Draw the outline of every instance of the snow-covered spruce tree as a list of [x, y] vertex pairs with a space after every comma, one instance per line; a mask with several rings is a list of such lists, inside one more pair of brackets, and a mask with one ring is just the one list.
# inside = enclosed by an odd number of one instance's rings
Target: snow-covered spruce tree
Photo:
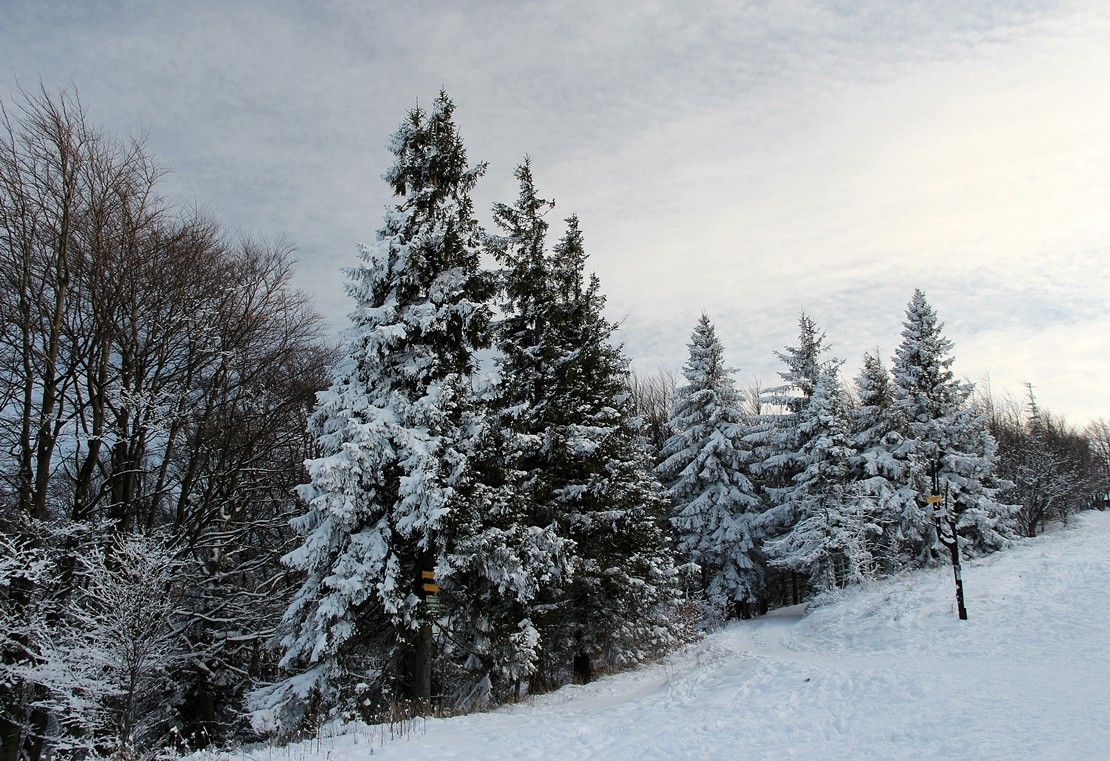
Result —
[[293, 522], [304, 543], [285, 557], [288, 565], [308, 575], [285, 614], [282, 664], [295, 675], [253, 694], [256, 727], [291, 730], [318, 708], [362, 704], [378, 699], [408, 698], [426, 706], [431, 695], [432, 619], [422, 588], [422, 571], [432, 571], [445, 586], [452, 571], [448, 540], [457, 542], [456, 528], [471, 529], [477, 494], [471, 455], [481, 428], [472, 381], [475, 350], [488, 342], [490, 284], [479, 268], [480, 228], [473, 214], [470, 193], [485, 165], [469, 167], [448, 96], [441, 92], [430, 112], [412, 109], [391, 142], [395, 165], [384, 175], [398, 200], [386, 215], [375, 246], [361, 248], [362, 265], [349, 271], [348, 290], [355, 302], [345, 359], [336, 367], [331, 388], [320, 394], [308, 428], [322, 454], [306, 463], [310, 481], [298, 490], [309, 511]]
[[893, 380], [876, 353], [865, 353], [861, 370], [855, 381], [859, 405], [850, 412], [852, 427], [852, 445], [856, 451], [853, 462], [857, 494], [863, 510], [871, 516], [877, 531], [871, 538], [870, 551], [878, 573], [892, 573], [908, 562], [902, 530], [902, 520], [907, 511], [915, 509], [916, 495], [906, 484], [906, 463], [892, 454], [904, 441], [893, 420]]
[[941, 545], [926, 497], [931, 494], [946, 495], [965, 549], [983, 552], [1001, 548], [1013, 533], [1008, 521], [1015, 508], [997, 503], [991, 469], [995, 446], [982, 410], [971, 401], [973, 386], [956, 379], [951, 369], [953, 344], [941, 333], [943, 326], [921, 290], [916, 290], [907, 307], [901, 342], [895, 353], [893, 419], [903, 440], [893, 454], [906, 465], [905, 485], [915, 491], [916, 502], [904, 502], [901, 531], [915, 560], [923, 562], [948, 555]]
[[537, 196], [528, 159], [515, 170], [521, 191], [515, 205], [495, 204], [494, 218], [503, 235], [488, 237], [489, 246], [501, 269], [499, 273], [501, 318], [495, 323], [498, 375], [493, 404], [501, 427], [511, 435], [511, 470], [516, 493], [528, 504], [538, 524], [550, 525], [554, 514], [550, 505], [552, 472], [551, 453], [545, 445], [545, 437], [552, 426], [560, 423], [565, 412], [557, 407], [566, 397], [566, 362], [573, 349], [566, 344], [565, 309], [556, 292], [555, 263], [546, 248], [547, 222], [542, 218], [554, 205]]
[[779, 375], [784, 383], [766, 390], [759, 402], [763, 411], [757, 420], [750, 438], [756, 445], [757, 461], [754, 468], [768, 497], [768, 513], [760, 518], [759, 523], [774, 534], [794, 523], [794, 515], [785, 507], [780, 508], [775, 489], [791, 486], [795, 475], [805, 467], [799, 456], [803, 438], [800, 429], [801, 417], [819, 381], [822, 367], [830, 361], [823, 358], [827, 350], [825, 335], [804, 312], [799, 319], [799, 344], [775, 355], [787, 366]]
[[[818, 383], [822, 368], [831, 361], [824, 357], [828, 348], [825, 334], [805, 312], [800, 315], [798, 344], [775, 354], [787, 366], [779, 374], [784, 384], [767, 389], [760, 401], [762, 412], [755, 421], [750, 439], [755, 446], [755, 459], [752, 470], [763, 493], [766, 510], [753, 522], [760, 538], [774, 538], [789, 530], [798, 520], [794, 503], [783, 499], [783, 495], [793, 487], [794, 479], [806, 466], [801, 450], [805, 440], [800, 428], [803, 413]], [[802, 578], [791, 569], [781, 573], [767, 573], [767, 602], [799, 603], [802, 597]]]
[[558, 609], [552, 612], [545, 632], [549, 681], [563, 678], [570, 666], [577, 681], [588, 681], [595, 666], [603, 668], [631, 664], [675, 645], [681, 633], [673, 615], [677, 603], [676, 568], [663, 528], [668, 508], [665, 490], [652, 476], [650, 455], [638, 421], [631, 413], [631, 402], [626, 383], [627, 364], [620, 347], [613, 344], [614, 327], [602, 314], [604, 302], [596, 276], [584, 277], [586, 255], [577, 218], [570, 217], [565, 235], [555, 249], [551, 270], [555, 302], [550, 329], [559, 349], [549, 404], [549, 425], [543, 435], [542, 450], [549, 466], [550, 506], [562, 536], [574, 542], [574, 576]]
[[772, 405], [796, 415], [805, 407], [813, 393], [820, 378], [822, 369], [828, 360], [822, 359], [828, 348], [824, 331], [819, 328], [813, 319], [803, 312], [799, 319], [799, 337], [797, 346], [785, 348], [785, 352], [775, 352], [776, 356], [786, 365], [786, 369], [778, 374], [785, 383], [767, 390], [761, 403]]
[[[800, 469], [797, 456], [801, 441], [799, 430], [800, 415], [807, 405], [820, 377], [821, 369], [829, 360], [824, 358], [827, 348], [825, 334], [804, 311], [799, 318], [799, 341], [797, 347], [786, 347], [785, 352], [774, 352], [787, 367], [779, 375], [784, 384], [767, 389], [759, 401], [762, 412], [750, 438], [757, 444], [758, 463], [756, 467], [762, 483], [771, 488], [790, 485], [793, 477]], [[786, 525], [791, 522], [789, 515], [784, 515], [781, 520], [773, 517], [766, 519]]]
[[711, 599], [724, 598], [733, 608], [733, 615], [749, 616], [761, 593], [763, 572], [756, 548], [752, 522], [763, 506], [747, 473], [752, 449], [744, 439], [747, 428], [730, 370], [725, 364], [722, 346], [707, 315], [703, 314], [695, 327], [689, 346], [689, 360], [682, 371], [687, 383], [675, 390], [669, 428], [675, 432], [662, 447], [663, 460], [655, 471], [669, 488], [672, 504], [671, 523], [677, 535], [678, 549], [684, 560], [699, 566], [703, 589]]
[[452, 640], [467, 642], [469, 671], [484, 676], [470, 702], [484, 700], [488, 690], [497, 701], [518, 693], [523, 680], [535, 691], [543, 646], [539, 638], [553, 604], [571, 577], [570, 542], [559, 533], [551, 500], [552, 465], [543, 445], [546, 432], [551, 425], [558, 365], [563, 349], [554, 338], [554, 300], [550, 261], [545, 246], [547, 224], [543, 217], [553, 204], [537, 197], [528, 160], [515, 170], [521, 192], [515, 205], [495, 204], [494, 218], [503, 235], [489, 237], [486, 242], [501, 267], [499, 281], [502, 317], [495, 322], [494, 333], [498, 350], [498, 381], [489, 393], [489, 410], [479, 454], [483, 485], [481, 514], [472, 517], [476, 522], [452, 550], [455, 581], [466, 587], [468, 607]]
[[839, 380], [837, 364], [829, 363], [822, 367], [809, 401], [799, 413], [798, 430], [801, 442], [795, 460], [803, 468], [794, 475], [789, 486], [773, 489], [777, 509], [792, 516], [793, 520], [779, 536], [764, 543], [764, 550], [770, 564], [806, 576], [808, 590], [816, 595], [861, 580], [871, 573], [872, 560], [868, 545], [868, 534], [876, 530], [866, 509], [867, 504], [857, 498], [853, 468], [854, 450], [851, 443], [848, 398]]

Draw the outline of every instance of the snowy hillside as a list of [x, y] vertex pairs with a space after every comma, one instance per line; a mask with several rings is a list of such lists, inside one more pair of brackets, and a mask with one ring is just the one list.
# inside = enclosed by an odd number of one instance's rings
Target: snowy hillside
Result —
[[404, 738], [392, 740], [378, 728], [349, 727], [290, 748], [261, 748], [248, 757], [260, 761], [319, 761], [341, 759], [496, 760], [552, 759], [989, 759], [1110, 759], [1110, 512], [1078, 515], [1072, 527], [965, 566], [970, 621], [956, 619], [951, 571], [947, 568], [915, 574], [851, 592], [841, 602], [811, 611], [784, 610], [751, 622], [738, 622], [661, 664], [558, 692], [486, 714], [425, 722]]

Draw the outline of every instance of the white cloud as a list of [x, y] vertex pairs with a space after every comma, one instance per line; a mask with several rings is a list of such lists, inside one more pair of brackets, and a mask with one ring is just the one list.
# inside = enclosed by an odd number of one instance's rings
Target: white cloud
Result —
[[348, 310], [338, 270], [355, 262], [354, 241], [372, 238], [388, 196], [380, 177], [390, 159], [383, 147], [406, 109], [448, 87], [472, 159], [492, 162], [476, 198], [480, 213], [515, 194], [512, 166], [531, 153], [541, 193], [558, 201], [557, 218], [578, 211], [614, 317], [624, 317], [627, 348], [641, 369], [681, 366], [690, 329], [703, 308], [715, 319], [733, 364], [772, 381], [777, 368], [771, 351], [794, 341], [797, 315], [803, 307], [820, 321], [852, 373], [863, 351], [879, 345], [888, 357], [898, 339], [903, 307], [915, 287], [923, 287], [949, 326], [962, 372], [1007, 386], [1032, 379], [1047, 405], [1077, 419], [1110, 412], [1090, 379], [1108, 376], [1104, 299], [1110, 279], [1110, 92], [1102, 74], [1110, 68], [1110, 13], [1096, 3], [786, 3], [462, 2], [448, 4], [245, 2], [49, 4], [9, 0], [0, 34], [0, 66], [24, 84], [76, 85], [96, 121], [124, 133], [147, 127], [152, 151], [174, 169], [165, 189], [179, 199], [197, 199], [232, 222], [270, 234], [286, 233], [301, 250], [302, 282], [339, 325]]

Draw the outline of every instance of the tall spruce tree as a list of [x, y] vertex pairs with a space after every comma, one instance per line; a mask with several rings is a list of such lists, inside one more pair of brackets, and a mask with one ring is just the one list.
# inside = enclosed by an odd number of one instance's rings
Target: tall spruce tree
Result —
[[894, 455], [904, 439], [895, 426], [893, 411], [893, 380], [877, 353], [865, 353], [861, 371], [855, 381], [859, 404], [850, 414], [852, 425], [852, 445], [856, 450], [853, 465], [858, 497], [873, 520], [877, 530], [873, 536], [870, 550], [878, 571], [885, 573], [894, 572], [909, 562], [902, 527], [905, 516], [916, 509], [916, 493], [908, 486], [906, 463]]
[[561, 375], [570, 347], [563, 344], [560, 330], [565, 331], [554, 279], [554, 264], [546, 246], [547, 223], [543, 216], [555, 205], [536, 196], [530, 161], [526, 159], [515, 171], [521, 191], [515, 205], [494, 204], [494, 218], [503, 235], [488, 237], [489, 246], [500, 267], [501, 316], [495, 325], [498, 373], [494, 404], [499, 423], [512, 437], [511, 469], [515, 488], [530, 505], [541, 523], [550, 523], [552, 511], [542, 505], [550, 499], [550, 454], [544, 445], [544, 436], [563, 413], [558, 408]]
[[574, 575], [558, 613], [550, 619], [548, 657], [555, 673], [569, 663], [577, 680], [588, 681], [596, 664], [605, 667], [627, 665], [675, 645], [680, 633], [672, 615], [677, 601], [676, 570], [663, 528], [668, 506], [664, 488], [652, 477], [650, 452], [632, 410], [626, 382], [627, 362], [612, 336], [615, 328], [602, 314], [604, 299], [596, 276], [584, 276], [586, 254], [577, 218], [572, 216], [551, 261], [551, 281], [555, 288], [550, 337], [559, 349], [551, 391], [549, 424], [543, 436], [542, 448], [549, 464], [550, 504], [562, 535], [574, 543]]
[[689, 346], [689, 359], [683, 371], [686, 383], [675, 391], [669, 428], [675, 432], [665, 443], [661, 453], [663, 460], [655, 471], [669, 488], [672, 504], [671, 523], [677, 535], [678, 550], [686, 561], [699, 565], [703, 588], [709, 596], [728, 600], [737, 615], [748, 616], [761, 595], [763, 573], [756, 546], [752, 521], [761, 511], [761, 502], [748, 475], [752, 449], [745, 439], [747, 428], [731, 373], [724, 360], [724, 350], [707, 315], [703, 314], [695, 327]]
[[479, 271], [479, 229], [469, 196], [485, 165], [469, 167], [448, 96], [441, 92], [430, 112], [413, 108], [389, 145], [396, 162], [384, 176], [398, 200], [386, 216], [375, 246], [361, 248], [362, 265], [349, 271], [349, 292], [355, 301], [345, 360], [336, 368], [331, 388], [320, 394], [309, 428], [322, 454], [307, 463], [310, 481], [299, 489], [309, 511], [293, 523], [305, 540], [285, 561], [308, 576], [285, 613], [282, 664], [298, 673], [254, 696], [256, 724], [295, 727], [314, 707], [390, 697], [410, 698], [426, 705], [431, 693], [432, 622], [422, 585], [422, 571], [433, 571], [443, 583], [452, 571], [448, 540], [469, 527], [478, 493], [472, 460], [480, 422], [472, 388], [474, 351], [488, 342], [490, 280]]
[[[822, 368], [832, 360], [824, 358], [828, 348], [825, 335], [812, 318], [803, 312], [799, 319], [799, 336], [797, 345], [775, 353], [786, 367], [778, 374], [784, 383], [767, 390], [760, 400], [761, 408], [765, 411], [759, 415], [750, 438], [755, 445], [756, 459], [753, 469], [763, 493], [765, 511], [755, 520], [755, 529], [764, 540], [777, 538], [790, 530], [799, 519], [794, 501], [786, 498], [794, 486], [794, 478], [805, 469], [806, 465], [802, 448], [806, 440], [801, 430], [802, 416], [820, 379]], [[769, 572], [767, 576], [767, 602], [800, 603], [803, 597], [804, 575], [784, 566], [785, 571]]]
[[767, 390], [760, 403], [768, 411], [762, 415], [752, 438], [757, 443], [758, 462], [756, 469], [765, 488], [768, 508], [759, 520], [760, 526], [772, 536], [790, 527], [796, 519], [790, 503], [780, 499], [781, 490], [792, 488], [794, 478], [805, 466], [801, 450], [805, 439], [800, 427], [803, 414], [821, 377], [822, 368], [834, 360], [826, 359], [827, 346], [825, 334], [805, 312], [800, 315], [798, 345], [774, 354], [787, 366], [778, 374], [785, 383]]
[[777, 509], [792, 516], [792, 520], [783, 533], [763, 545], [770, 564], [805, 575], [810, 592], [819, 594], [862, 579], [871, 572], [872, 560], [868, 547], [868, 534], [875, 531], [864, 503], [857, 498], [852, 462], [856, 451], [852, 448], [847, 395], [840, 383], [836, 363], [829, 363], [822, 367], [808, 402], [798, 415], [798, 434], [801, 441], [794, 460], [802, 467], [793, 477], [790, 485], [776, 490]]
[[521, 191], [515, 205], [494, 204], [494, 219], [502, 234], [487, 237], [487, 245], [498, 262], [501, 317], [494, 323], [499, 378], [488, 394], [489, 409], [482, 449], [485, 490], [492, 503], [484, 512], [485, 529], [475, 533], [483, 539], [469, 553], [469, 566], [482, 566], [467, 582], [474, 608], [466, 616], [476, 627], [467, 638], [473, 658], [485, 659], [496, 701], [518, 693], [524, 680], [533, 691], [543, 688], [542, 663], [547, 647], [544, 635], [573, 570], [573, 544], [560, 533], [551, 501], [551, 480], [555, 471], [544, 443], [557, 406], [555, 391], [563, 349], [552, 332], [558, 321], [546, 237], [548, 225], [543, 216], [554, 205], [536, 195], [529, 159], [515, 169]]
[[951, 368], [953, 343], [942, 334], [943, 326], [921, 290], [916, 290], [907, 307], [901, 342], [895, 354], [893, 417], [903, 440], [894, 453], [906, 466], [906, 484], [918, 496], [915, 504], [902, 515], [902, 533], [919, 562], [946, 554], [925, 498], [932, 493], [945, 497], [955, 515], [959, 534], [969, 542], [971, 549], [981, 552], [1001, 548], [1012, 533], [1008, 520], [1014, 508], [997, 503], [991, 470], [994, 446], [983, 412], [970, 400], [974, 387], [955, 378]]

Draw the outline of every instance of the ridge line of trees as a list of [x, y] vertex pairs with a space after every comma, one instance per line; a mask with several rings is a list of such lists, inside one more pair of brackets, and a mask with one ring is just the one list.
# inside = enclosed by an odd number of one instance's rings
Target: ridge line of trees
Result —
[[[860, 373], [850, 386], [839, 377], [843, 361], [829, 356], [826, 335], [806, 313], [800, 316], [798, 344], [776, 354], [784, 365], [781, 386], [764, 389], [755, 384], [746, 404], [737, 391], [712, 324], [704, 313], [694, 328], [681, 386], [668, 377], [634, 380], [659, 451], [657, 472], [669, 488], [673, 507], [670, 519], [685, 566], [700, 574], [700, 583], [688, 588], [717, 616], [747, 616], [772, 606], [795, 604], [851, 584], [946, 559], [953, 541], [969, 556], [996, 551], [1020, 536], [1032, 536], [1078, 511], [1106, 505], [1110, 492], [1105, 423], [1098, 421], [1081, 433], [1040, 408], [1030, 386], [1025, 406], [981, 393], [952, 374], [953, 346], [923, 292], [918, 289], [909, 302], [892, 370], [885, 369], [877, 353], [866, 353]], [[941, 496], [946, 515], [940, 521], [927, 498]], [[659, 398], [669, 385], [673, 404], [669, 412]]]

